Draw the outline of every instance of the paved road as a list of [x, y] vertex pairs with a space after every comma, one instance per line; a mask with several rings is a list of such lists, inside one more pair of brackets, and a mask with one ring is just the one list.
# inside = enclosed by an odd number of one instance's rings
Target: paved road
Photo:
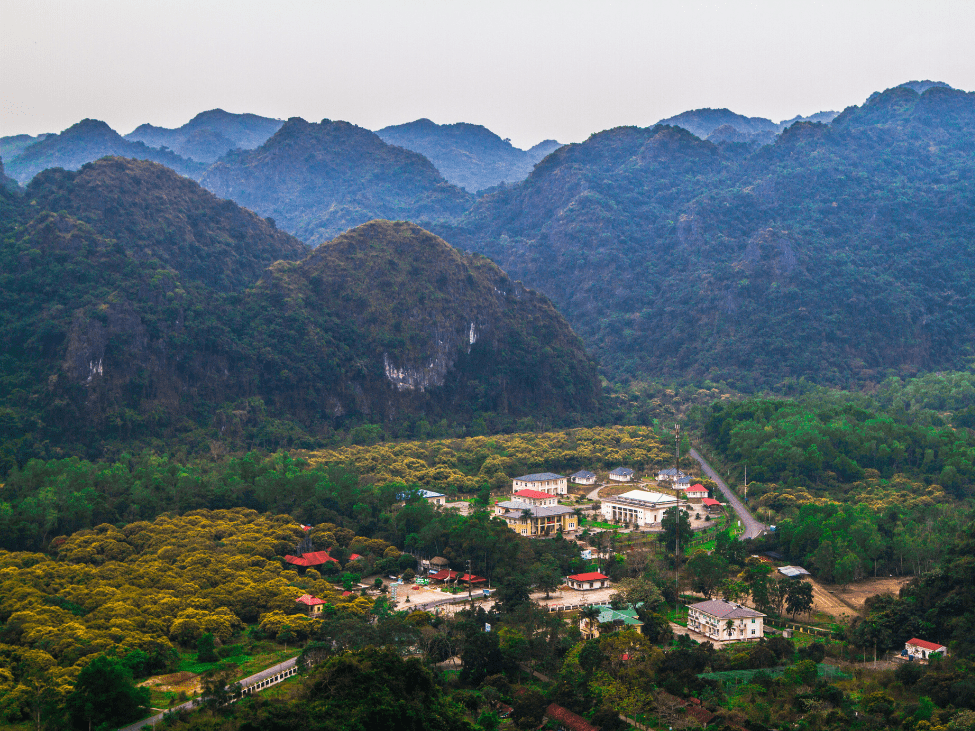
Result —
[[599, 492], [603, 487], [607, 487], [607, 485], [600, 485], [591, 491], [587, 494], [587, 498], [594, 501], [599, 499]]
[[754, 538], [759, 536], [767, 527], [754, 518], [742, 502], [695, 449], [690, 449], [690, 455], [698, 461], [707, 476], [716, 483], [718, 487], [732, 507], [746, 529], [740, 539]]

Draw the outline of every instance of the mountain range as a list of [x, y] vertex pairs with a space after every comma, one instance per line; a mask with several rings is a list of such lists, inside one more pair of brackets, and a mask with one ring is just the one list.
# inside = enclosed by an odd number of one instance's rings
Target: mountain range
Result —
[[657, 377], [691, 381], [722, 380], [744, 389], [773, 385], [785, 379], [805, 377], [827, 384], [861, 385], [890, 375], [957, 366], [973, 353], [975, 290], [972, 279], [975, 238], [975, 95], [935, 85], [920, 94], [907, 86], [893, 88], [841, 113], [830, 124], [799, 122], [784, 130], [773, 144], [757, 147], [702, 140], [680, 127], [618, 128], [558, 149], [539, 164], [525, 182], [480, 198], [460, 222], [435, 228], [456, 245], [488, 255], [513, 276], [549, 295], [614, 379]]
[[[265, 222], [316, 246], [373, 219], [406, 219], [432, 230], [457, 247], [489, 256], [515, 278], [548, 295], [595, 354], [610, 379], [676, 378], [690, 381], [723, 380], [739, 389], [760, 388], [794, 377], [853, 387], [895, 374], [958, 366], [971, 353], [973, 290], [970, 284], [974, 216], [973, 95], [937, 82], [909, 82], [870, 96], [861, 106], [778, 123], [721, 110], [695, 110], [673, 118], [696, 132], [671, 124], [605, 130], [580, 143], [557, 147], [536, 163], [526, 179], [473, 195], [448, 181], [428, 158], [348, 122], [289, 120], [254, 150], [235, 149], [198, 174], [206, 188], [266, 216]], [[423, 120], [380, 132], [448, 160], [472, 159], [470, 180], [513, 159], [511, 145], [476, 125], [439, 125]], [[38, 162], [38, 150], [60, 150], [75, 128], [28, 146], [7, 168], [23, 181], [26, 157]], [[215, 269], [208, 287], [228, 287], [233, 279]], [[98, 123], [88, 123], [105, 138], [119, 142]], [[74, 211], [71, 195], [57, 210]], [[143, 223], [159, 237], [168, 230]]]
[[151, 147], [167, 147], [182, 157], [204, 163], [212, 163], [230, 151], [236, 149], [254, 149], [262, 144], [282, 126], [283, 121], [250, 114], [232, 114], [220, 109], [214, 109], [197, 115], [187, 123], [175, 129], [170, 129], [144, 124], [125, 136], [128, 141], [141, 142]]
[[503, 183], [515, 183], [526, 178], [536, 163], [561, 145], [554, 140], [544, 140], [526, 151], [518, 148], [481, 125], [463, 124], [438, 125], [428, 119], [422, 119], [406, 124], [386, 127], [377, 131], [378, 136], [386, 142], [420, 153], [430, 160], [447, 181], [475, 194]]
[[594, 362], [548, 300], [512, 281], [485, 257], [463, 254], [415, 224], [374, 220], [312, 250], [264, 219], [152, 162], [106, 157], [77, 171], [49, 170], [34, 178], [23, 193], [0, 192], [0, 460], [21, 462], [28, 457], [64, 453], [96, 455], [162, 439], [196, 450], [220, 443], [271, 448], [316, 443], [337, 429], [370, 422], [398, 430], [424, 418], [466, 425], [477, 415], [550, 424], [591, 420], [601, 407]]

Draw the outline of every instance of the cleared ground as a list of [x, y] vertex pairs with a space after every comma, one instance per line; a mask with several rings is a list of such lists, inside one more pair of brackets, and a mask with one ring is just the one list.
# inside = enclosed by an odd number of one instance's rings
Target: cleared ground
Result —
[[813, 586], [814, 611], [825, 613], [838, 619], [852, 617], [861, 611], [867, 598], [878, 594], [889, 593], [897, 594], [901, 586], [910, 581], [912, 577], [898, 577], [870, 578], [844, 586], [823, 584], [808, 576], [806, 580]]

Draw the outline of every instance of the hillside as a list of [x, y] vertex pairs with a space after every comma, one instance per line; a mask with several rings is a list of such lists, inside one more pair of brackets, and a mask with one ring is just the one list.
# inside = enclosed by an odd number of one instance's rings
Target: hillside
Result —
[[49, 168], [58, 167], [73, 171], [87, 163], [105, 156], [114, 155], [157, 162], [170, 168], [187, 177], [198, 178], [204, 168], [201, 164], [185, 159], [170, 151], [152, 148], [140, 142], [131, 142], [123, 138], [105, 123], [97, 120], [85, 119], [56, 135], [49, 135], [42, 140], [28, 146], [16, 157], [7, 162], [7, 174], [22, 184], [29, 182], [37, 173]]
[[[591, 419], [600, 405], [595, 369], [578, 340], [547, 300], [513, 283], [487, 259], [463, 256], [439, 239], [410, 224], [374, 223], [352, 231], [300, 262], [277, 262], [250, 289], [260, 266], [281, 256], [299, 257], [307, 249], [252, 214], [153, 164], [104, 159], [75, 174], [53, 171], [40, 178], [25, 197], [0, 191], [0, 383], [0, 465], [4, 470], [33, 456], [116, 454], [139, 445], [181, 445], [192, 450], [320, 444], [333, 430], [370, 422], [398, 428], [426, 418], [465, 426], [480, 411], [552, 424]], [[47, 203], [59, 206], [57, 214], [43, 208]]]
[[456, 244], [488, 255], [513, 276], [549, 295], [613, 377], [662, 377], [701, 381], [723, 379], [745, 390], [803, 376], [832, 385], [869, 382], [889, 374], [958, 366], [969, 353], [974, 332], [972, 272], [975, 236], [975, 95], [934, 86], [921, 94], [904, 87], [889, 90], [858, 107], [847, 109], [830, 124], [795, 123], [771, 145], [742, 153], [704, 142], [677, 127], [623, 128], [603, 132], [550, 154], [523, 183], [482, 198], [459, 226], [436, 228]]
[[285, 230], [312, 245], [320, 244], [347, 229], [377, 218], [434, 221], [459, 215], [469, 207], [472, 199], [467, 193], [445, 181], [430, 162], [421, 155], [386, 143], [372, 132], [348, 123], [324, 120], [316, 125], [294, 117], [257, 150], [232, 154], [210, 167], [202, 179], [202, 184], [214, 193], [272, 218]]
[[282, 126], [283, 121], [250, 114], [233, 114], [220, 109], [214, 109], [197, 115], [184, 125], [173, 129], [144, 124], [125, 136], [127, 140], [144, 143], [152, 147], [166, 146], [181, 156], [200, 162], [210, 163], [214, 162], [232, 149], [253, 149], [261, 145]]
[[5, 159], [10, 160], [19, 155], [29, 146], [52, 135], [49, 134], [41, 134], [36, 136], [32, 136], [27, 134], [16, 135], [0, 137], [0, 155]]
[[46, 171], [33, 178], [27, 189], [27, 196], [42, 209], [65, 212], [89, 224], [99, 235], [116, 240], [129, 255], [140, 261], [154, 260], [173, 270], [184, 280], [201, 282], [210, 288], [225, 291], [242, 289], [255, 283], [270, 264], [280, 259], [296, 260], [307, 255], [308, 247], [255, 214], [229, 202], [220, 200], [194, 182], [157, 163], [121, 158], [104, 158], [73, 172], [56, 169]]
[[526, 178], [536, 163], [560, 145], [553, 140], [546, 140], [526, 151], [519, 149], [481, 125], [463, 123], [440, 125], [425, 118], [410, 123], [387, 127], [377, 131], [377, 135], [389, 144], [399, 146], [421, 154], [428, 158], [448, 181], [473, 193], [493, 187], [503, 182], [514, 183]]

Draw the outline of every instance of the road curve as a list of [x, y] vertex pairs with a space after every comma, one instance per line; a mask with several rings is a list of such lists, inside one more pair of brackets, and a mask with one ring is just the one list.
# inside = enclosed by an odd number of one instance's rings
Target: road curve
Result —
[[745, 528], [744, 533], [740, 536], [742, 540], [759, 536], [767, 527], [754, 518], [742, 502], [698, 452], [692, 448], [689, 453], [700, 464], [703, 471], [711, 480], [715, 482], [719, 489], [724, 495], [727, 501], [732, 507]]

